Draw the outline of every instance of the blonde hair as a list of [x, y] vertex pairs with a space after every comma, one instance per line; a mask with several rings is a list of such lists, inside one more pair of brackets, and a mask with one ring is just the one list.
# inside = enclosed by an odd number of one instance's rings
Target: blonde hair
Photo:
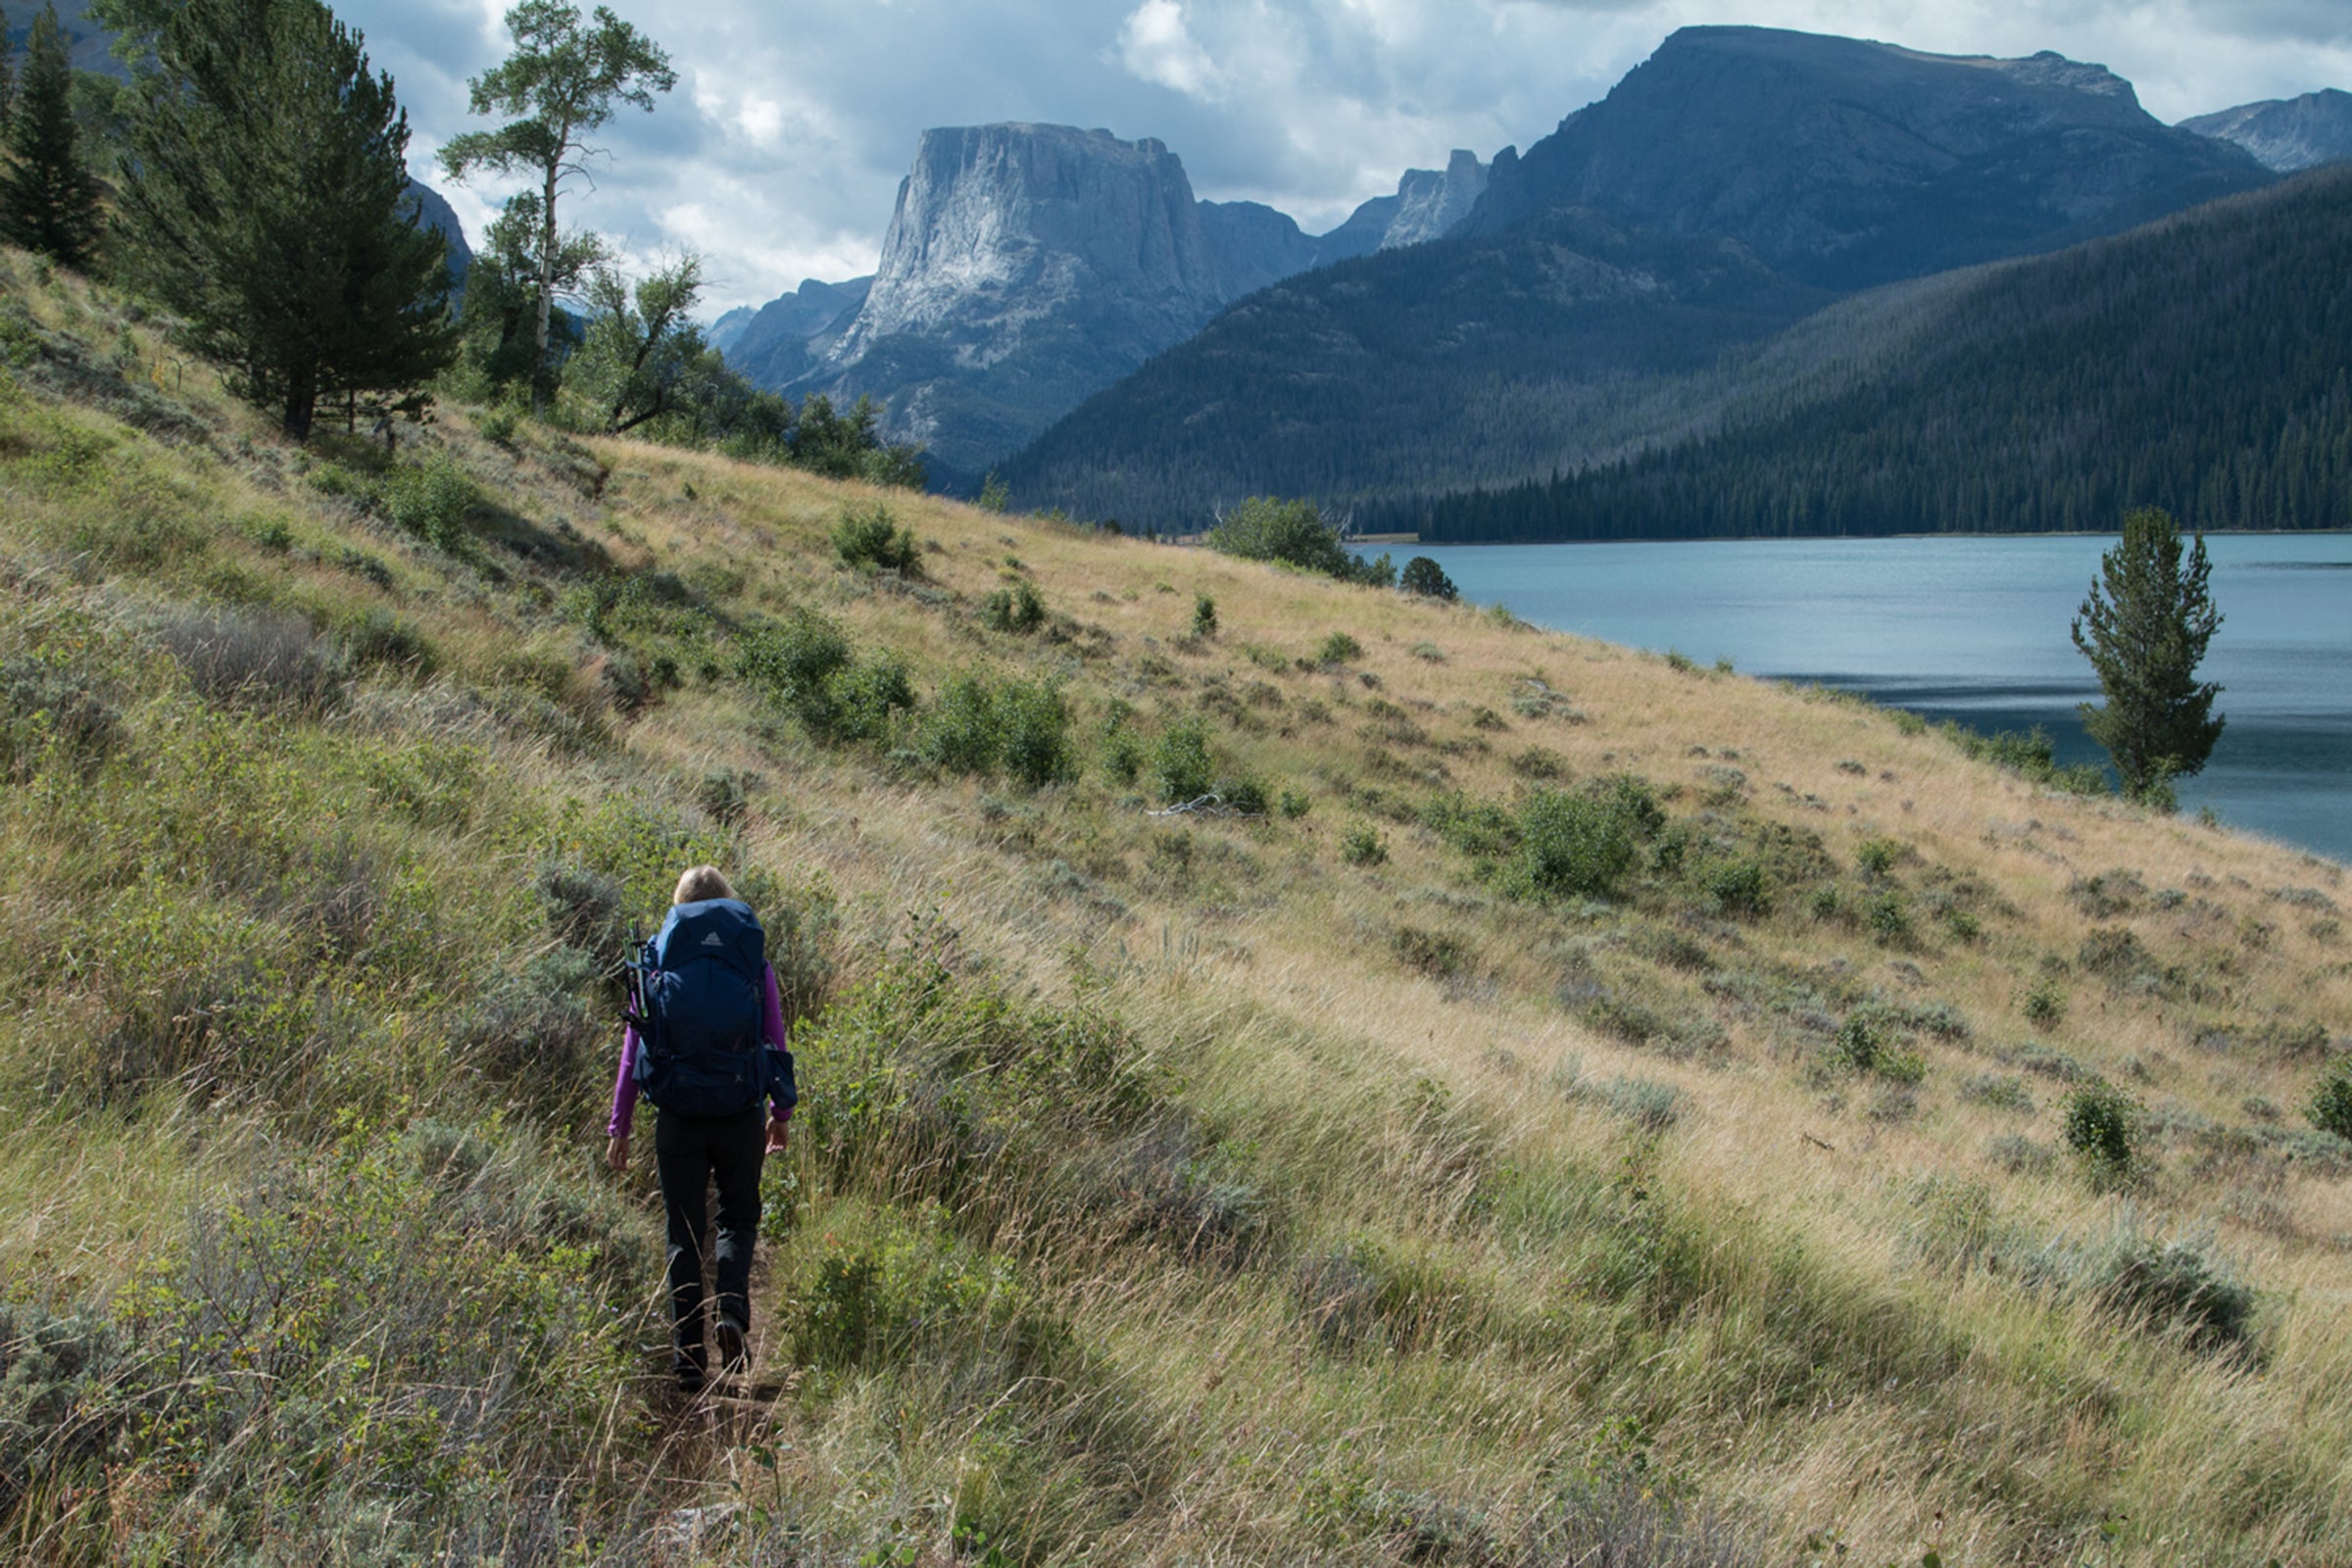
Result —
[[718, 899], [734, 899], [737, 895], [726, 877], [714, 866], [706, 864], [692, 867], [680, 876], [673, 895], [673, 904], [681, 905]]

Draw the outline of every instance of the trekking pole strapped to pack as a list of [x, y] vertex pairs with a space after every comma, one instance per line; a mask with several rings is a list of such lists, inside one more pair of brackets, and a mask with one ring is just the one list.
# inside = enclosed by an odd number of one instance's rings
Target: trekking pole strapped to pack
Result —
[[750, 907], [736, 899], [719, 899], [676, 906], [630, 966], [631, 1022], [640, 1035], [635, 1073], [643, 1094], [662, 1109], [687, 1115], [716, 1116], [736, 1114], [758, 1103], [767, 1090], [769, 1070], [761, 1033], [766, 969], [763, 931]]

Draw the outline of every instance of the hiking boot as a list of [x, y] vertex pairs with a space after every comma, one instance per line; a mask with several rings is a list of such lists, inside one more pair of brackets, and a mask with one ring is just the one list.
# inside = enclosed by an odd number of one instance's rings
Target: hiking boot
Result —
[[721, 1368], [731, 1372], [741, 1369], [747, 1362], [747, 1333], [745, 1327], [729, 1314], [720, 1313], [714, 1332], [715, 1345]]

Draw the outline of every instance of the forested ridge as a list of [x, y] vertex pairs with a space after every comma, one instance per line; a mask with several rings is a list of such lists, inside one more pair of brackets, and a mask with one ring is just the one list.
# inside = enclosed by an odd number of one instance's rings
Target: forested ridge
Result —
[[2352, 274], [2352, 168], [2335, 167], [2271, 192], [2230, 200], [2157, 225], [2043, 260], [1995, 268], [1937, 301], [1936, 326], [1917, 335], [1914, 354], [1820, 400], [1542, 483], [1457, 494], [1417, 506], [1366, 508], [1372, 525], [1418, 528], [1426, 539], [1449, 541], [2106, 529], [2132, 506], [2164, 505], [2206, 528], [2285, 529], [2342, 526], [2352, 515], [2352, 303], [2338, 281]]
[[[2056, 254], [1903, 283], [1829, 305], [1730, 261], [1696, 290], [1689, 282], [1712, 257], [1646, 249], [1644, 236], [1615, 234], [1618, 292], [1568, 303], [1521, 288], [1522, 318], [1426, 334], [1399, 301], [1446, 261], [1434, 246], [1285, 286], [1321, 290], [1316, 311], [1282, 315], [1298, 341], [1252, 342], [1251, 301], [1052, 430], [1006, 469], [1018, 501], [1171, 529], [1195, 526], [1212, 508], [1252, 492], [1308, 495], [1344, 509], [1365, 529], [1418, 531], [1431, 541], [2064, 529], [2110, 526], [2130, 505], [2162, 505], [2208, 528], [2341, 526], [2352, 482], [2352, 303], [2327, 281], [2352, 274], [2352, 172], [2337, 167]], [[1494, 266], [1556, 280], [1580, 264], [1595, 278], [1608, 264], [1574, 253], [1595, 226], [1574, 235], [1529, 226], [1492, 243]], [[1644, 322], [1679, 330], [1661, 370], [1608, 347]]]

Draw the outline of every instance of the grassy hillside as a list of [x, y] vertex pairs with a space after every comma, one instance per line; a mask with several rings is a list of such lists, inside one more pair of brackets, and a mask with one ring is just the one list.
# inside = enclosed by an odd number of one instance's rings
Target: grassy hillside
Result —
[[[2205, 827], [2056, 793], [1890, 713], [1390, 595], [1044, 522], [449, 410], [388, 459], [355, 440], [288, 449], [116, 302], [12, 255], [0, 290], [0, 1542], [36, 1561], [1781, 1563], [2328, 1563], [2352, 1530], [2352, 1335], [2344, 1326], [2352, 1148], [2302, 1115], [2352, 1016], [2342, 867]], [[685, 1407], [664, 1396], [651, 1171], [597, 1168], [615, 1032], [606, 968], [686, 861], [738, 869], [797, 998], [803, 1108], [791, 1156], [771, 1163], [754, 1375], [730, 1398]], [[909, 575], [844, 565], [833, 532], [881, 504], [920, 541]], [[2065, 1145], [2108, 1091], [2136, 1102], [2131, 1160], [2094, 1163]], [[1204, 779], [1263, 814], [1161, 813]]]

